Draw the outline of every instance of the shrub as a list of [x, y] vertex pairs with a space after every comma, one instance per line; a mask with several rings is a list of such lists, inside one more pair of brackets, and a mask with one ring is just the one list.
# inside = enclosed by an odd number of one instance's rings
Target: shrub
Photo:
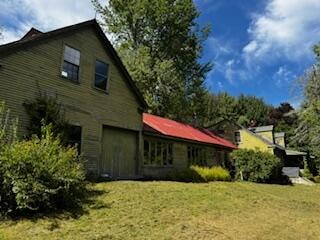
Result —
[[10, 110], [6, 108], [6, 106], [4, 102], [0, 102], [0, 152], [3, 147], [12, 143], [17, 140], [17, 127], [18, 119], [10, 117]]
[[320, 183], [320, 176], [315, 176], [314, 178], [313, 176], [313, 181], [316, 183]]
[[62, 147], [59, 139], [53, 137], [51, 126], [42, 127], [42, 134], [41, 138], [34, 136], [31, 140], [27, 140], [16, 142], [9, 146], [6, 146], [0, 154], [0, 172], [2, 179], [0, 198], [0, 210], [2, 214], [14, 214], [24, 212], [46, 211], [51, 209], [66, 208], [78, 203], [83, 195], [85, 189], [84, 178], [84, 172], [78, 155], [75, 149]]
[[165, 180], [181, 182], [192, 182], [196, 183], [205, 182], [205, 181], [194, 169], [190, 168], [187, 168], [183, 170], [176, 170], [169, 172], [165, 178]]
[[49, 97], [45, 94], [42, 93], [35, 99], [31, 101], [27, 101], [23, 104], [30, 119], [29, 126], [28, 125], [29, 136], [36, 135], [39, 137], [41, 136], [41, 126], [51, 124], [52, 126], [52, 132], [55, 137], [59, 136], [63, 144], [67, 143], [69, 132], [69, 124], [64, 115], [61, 104], [59, 104], [56, 98]]
[[192, 166], [188, 168], [183, 170], [177, 170], [173, 171], [168, 174], [166, 179], [169, 180], [173, 181], [190, 182], [200, 182], [221, 181], [230, 181], [231, 179], [229, 172], [221, 167], [213, 167], [209, 168], [209, 167]]
[[231, 179], [230, 175], [228, 171], [221, 167], [210, 167], [212, 168], [207, 167], [191, 166], [191, 170], [192, 169], [200, 175], [206, 182], [215, 181], [230, 181]]
[[256, 150], [240, 149], [232, 152], [231, 157], [234, 162], [236, 170], [236, 178], [239, 179], [249, 181], [262, 183], [271, 182], [279, 180], [282, 181], [282, 175], [281, 171], [282, 167], [282, 161], [274, 155], [270, 153]]

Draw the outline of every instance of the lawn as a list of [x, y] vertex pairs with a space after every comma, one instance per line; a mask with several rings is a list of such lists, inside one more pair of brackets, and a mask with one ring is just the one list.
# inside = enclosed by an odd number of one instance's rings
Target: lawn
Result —
[[192, 184], [169, 182], [148, 182], [120, 181], [116, 182], [100, 183], [92, 186], [95, 192], [93, 199], [85, 205], [83, 211], [74, 216], [68, 213], [30, 219], [10, 220], [0, 222], [0, 239], [47, 239], [141, 239], [269, 239], [320, 239], [320, 185], [314, 186], [291, 186], [269, 185], [246, 183], [226, 183]]

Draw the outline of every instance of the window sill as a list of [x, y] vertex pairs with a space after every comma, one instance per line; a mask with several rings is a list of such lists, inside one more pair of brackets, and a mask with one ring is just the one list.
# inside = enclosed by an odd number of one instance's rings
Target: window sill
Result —
[[109, 95], [109, 91], [108, 90], [104, 90], [96, 87], [95, 86], [91, 87], [98, 92], [103, 93]]
[[66, 81], [68, 81], [74, 84], [79, 85], [80, 85], [80, 81], [79, 80], [77, 81], [72, 80], [67, 77], [66, 77], [62, 75], [59, 76]]

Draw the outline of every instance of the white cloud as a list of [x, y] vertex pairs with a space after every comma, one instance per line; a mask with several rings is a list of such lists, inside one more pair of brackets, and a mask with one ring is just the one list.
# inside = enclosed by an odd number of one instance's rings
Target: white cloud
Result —
[[294, 80], [297, 76], [290, 71], [286, 66], [280, 66], [276, 72], [275, 72], [273, 76], [273, 80], [275, 80], [275, 82], [276, 86], [280, 88], [280, 87], [287, 86], [289, 85], [290, 81]]
[[57, 0], [53, 1], [37, 0], [0, 0], [0, 20], [3, 30], [3, 38], [2, 43], [18, 40], [31, 26], [43, 31], [47, 31], [73, 24], [95, 18], [95, 12], [90, 0], [80, 0], [76, 1], [72, 0]]
[[303, 58], [312, 57], [311, 46], [320, 40], [320, 0], [269, 0], [269, 1], [263, 14], [255, 16], [248, 31], [250, 37], [250, 41], [243, 49], [243, 55], [249, 65], [261, 61], [267, 62], [273, 59], [285, 57], [287, 60], [294, 61], [299, 61]]

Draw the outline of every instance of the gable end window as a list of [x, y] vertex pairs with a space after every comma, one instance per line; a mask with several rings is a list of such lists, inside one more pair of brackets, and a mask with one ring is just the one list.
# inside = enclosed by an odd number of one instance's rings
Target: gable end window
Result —
[[96, 60], [95, 67], [95, 81], [94, 86], [99, 89], [106, 91], [107, 90], [108, 72], [109, 68], [108, 64], [104, 63], [100, 61]]
[[80, 60], [80, 51], [79, 51], [68, 46], [65, 46], [64, 55], [63, 68], [61, 73], [63, 77], [65, 77], [70, 80], [75, 82], [79, 82], [79, 78]]

